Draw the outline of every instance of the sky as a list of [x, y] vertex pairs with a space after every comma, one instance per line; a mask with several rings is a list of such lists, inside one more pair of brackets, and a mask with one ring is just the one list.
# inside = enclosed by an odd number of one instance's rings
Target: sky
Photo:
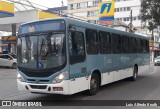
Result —
[[[51, 8], [56, 7], [60, 7], [62, 5], [62, 1], [61, 3], [62, 0], [29, 0], [31, 2], [44, 6]], [[67, 0], [63, 0], [63, 1], [64, 5], [67, 6]]]

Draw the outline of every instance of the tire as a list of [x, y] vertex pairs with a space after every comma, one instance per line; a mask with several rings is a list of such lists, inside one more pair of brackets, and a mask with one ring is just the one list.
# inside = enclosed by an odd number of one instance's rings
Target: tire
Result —
[[13, 63], [12, 66], [13, 69], [16, 69], [17, 68], [17, 64], [15, 63]]
[[131, 78], [132, 81], [136, 81], [137, 79], [138, 73], [138, 69], [139, 68], [135, 67], [134, 66], [133, 75]]
[[95, 73], [93, 73], [91, 77], [90, 85], [90, 89], [88, 91], [87, 89], [87, 94], [91, 96], [96, 95], [99, 89], [100, 85], [100, 83], [98, 75]]

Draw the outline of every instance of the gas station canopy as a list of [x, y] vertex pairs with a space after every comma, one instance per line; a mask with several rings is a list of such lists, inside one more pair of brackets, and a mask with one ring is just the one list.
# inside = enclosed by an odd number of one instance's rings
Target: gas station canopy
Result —
[[0, 0], [0, 31], [11, 32], [16, 31], [17, 33], [19, 26], [23, 23], [24, 23], [28, 22], [42, 19], [47, 18], [55, 18], [60, 17], [56, 14], [50, 13], [42, 10], [47, 10], [48, 8], [31, 2], [27, 0]]
[[15, 12], [19, 11], [23, 11], [37, 9], [46, 10], [49, 8], [44, 6], [43, 6], [36, 3], [31, 2], [28, 0], [0, 0], [0, 1], [4, 1], [5, 2], [14, 4]]

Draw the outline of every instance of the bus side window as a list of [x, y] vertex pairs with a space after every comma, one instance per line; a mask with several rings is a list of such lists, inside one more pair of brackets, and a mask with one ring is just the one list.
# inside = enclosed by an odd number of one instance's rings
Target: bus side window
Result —
[[142, 47], [142, 51], [143, 49], [142, 53], [147, 53], [146, 48], [145, 40], [143, 39], [142, 38], [141, 42], [143, 46]]
[[137, 53], [138, 49], [137, 50], [138, 46], [137, 48], [137, 42], [136, 38], [130, 37], [130, 52], [133, 53]]
[[99, 44], [100, 42], [99, 46], [100, 52], [102, 54], [111, 54], [111, 37], [110, 33], [100, 31], [99, 34]]
[[129, 37], [127, 36], [123, 36], [122, 39], [122, 45], [123, 53], [125, 54], [130, 53], [130, 48], [129, 41]]
[[70, 31], [69, 40], [69, 49], [70, 53], [69, 51], [70, 55], [70, 64], [74, 64], [78, 63], [86, 61], [85, 60], [85, 53], [84, 38], [84, 34], [82, 32], [74, 31]]
[[98, 54], [99, 52], [98, 42], [98, 38], [97, 31], [96, 30], [86, 29], [86, 45], [87, 53], [90, 54]]
[[122, 53], [122, 40], [121, 35], [116, 34], [112, 34], [112, 50], [113, 54], [118, 54]]
[[149, 42], [146, 40], [142, 40], [143, 42], [143, 53], [149, 53]]
[[143, 47], [141, 39], [137, 38], [137, 51], [138, 53], [142, 53], [143, 51]]
[[145, 41], [146, 48], [145, 48], [148, 54], [149, 52], [149, 42], [150, 41], [146, 40]]

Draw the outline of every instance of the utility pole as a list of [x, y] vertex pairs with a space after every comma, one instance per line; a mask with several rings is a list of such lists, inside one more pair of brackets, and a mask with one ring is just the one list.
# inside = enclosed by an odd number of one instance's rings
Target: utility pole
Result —
[[62, 8], [64, 5], [63, 0], [61, 2], [62, 4]]
[[132, 15], [132, 9], [130, 15], [130, 19], [129, 32], [133, 33], [132, 32], [132, 20], [133, 22]]
[[152, 35], [151, 39], [152, 43], [152, 53], [151, 51], [152, 55], [152, 62], [154, 62], [154, 28], [152, 31]]

